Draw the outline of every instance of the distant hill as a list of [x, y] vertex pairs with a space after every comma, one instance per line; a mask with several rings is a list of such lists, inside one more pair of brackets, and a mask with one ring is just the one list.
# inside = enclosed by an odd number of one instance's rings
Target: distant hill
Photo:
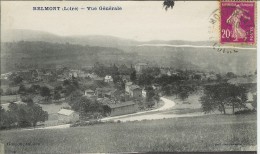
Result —
[[37, 68], [47, 68], [54, 67], [57, 65], [63, 65], [71, 67], [73, 66], [78, 67], [76, 66], [92, 65], [97, 62], [101, 62], [102, 61], [108, 64], [112, 64], [112, 62], [118, 62], [122, 56], [129, 56], [121, 50], [116, 48], [103, 47], [93, 46], [84, 46], [75, 44], [65, 43], [66, 44], [59, 43], [39, 42], [33, 41], [35, 42], [25, 41], [20, 41], [18, 42], [9, 42], [1, 43], [1, 73], [6, 72], [14, 70], [28, 69]]
[[[244, 74], [256, 71], [256, 50], [241, 49], [238, 53], [226, 54], [228, 53], [220, 53], [211, 48], [204, 48], [199, 46], [212, 46], [212, 42], [208, 42], [204, 41], [196, 42], [178, 40], [166, 41], [156, 40], [144, 42], [141, 42], [109, 36], [66, 36], [66, 37], [55, 35], [45, 32], [26, 30], [11, 30], [2, 32], [2, 42], [10, 42], [8, 43], [2, 43], [1, 54], [1, 65], [2, 71], [14, 70], [23, 67], [42, 66], [51, 65], [66, 64], [70, 66], [74, 65], [78, 66], [87, 65], [93, 65], [93, 63], [98, 62], [109, 64], [125, 64], [130, 65], [139, 62], [146, 62], [151, 65], [164, 66], [169, 66], [178, 69], [192, 69], [199, 70], [221, 72], [219, 73], [233, 72], [237, 74]], [[196, 48], [189, 47], [145, 46], [138, 46], [145, 44], [156, 44], [185, 45], [194, 45], [199, 47]]]
[[37, 41], [50, 42], [55, 43], [53, 42], [60, 43], [67, 43], [85, 45], [95, 46], [110, 47], [130, 46], [134, 46], [140, 44], [139, 42], [132, 40], [127, 39], [123, 39], [111, 36], [92, 35], [82, 36], [63, 36], [55, 35], [47, 32], [28, 30], [17, 29], [15, 30], [2, 31], [2, 42], [24, 41]]
[[155, 40], [143, 42], [129, 39], [124, 39], [116, 37], [111, 36], [99, 35], [85, 35], [79, 36], [81, 35], [69, 36], [61, 36], [52, 34], [47, 32], [30, 30], [22, 29], [15, 29], [13, 30], [3, 31], [2, 34], [2, 42], [24, 41], [38, 41], [62, 43], [68, 43], [84, 45], [96, 46], [111, 47], [117, 47], [117, 48], [129, 46], [135, 46], [143, 44], [166, 44], [181, 45], [185, 44], [192, 45], [209, 45], [213, 44], [211, 42], [203, 41], [194, 42], [192, 41], [172, 40], [168, 41], [160, 40]]

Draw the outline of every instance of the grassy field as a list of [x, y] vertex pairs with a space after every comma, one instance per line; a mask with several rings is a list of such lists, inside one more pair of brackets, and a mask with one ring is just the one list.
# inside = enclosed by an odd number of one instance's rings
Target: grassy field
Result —
[[256, 114], [252, 114], [250, 115], [213, 115], [189, 118], [180, 118], [157, 120], [136, 122], [120, 123], [109, 123], [90, 126], [51, 130], [10, 130], [1, 132], [1, 142], [5, 144], [6, 153], [72, 153], [95, 152], [125, 152], [170, 151], [230, 151], [251, 150], [255, 150], [257, 141], [256, 132]]
[[[195, 113], [202, 112], [201, 108], [201, 104], [199, 100], [200, 99], [200, 95], [196, 94], [192, 94], [194, 95], [191, 95], [184, 101], [178, 98], [175, 97], [177, 96], [169, 96], [165, 98], [172, 100], [176, 103], [172, 110], [170, 110], [163, 113], [168, 114], [182, 114]], [[185, 103], [186, 102], [188, 103]]]
[[57, 104], [39, 104], [42, 108], [43, 110], [48, 112], [48, 114], [53, 114], [59, 112], [60, 109], [64, 107], [71, 107], [67, 104], [69, 103], [63, 102], [65, 103]]

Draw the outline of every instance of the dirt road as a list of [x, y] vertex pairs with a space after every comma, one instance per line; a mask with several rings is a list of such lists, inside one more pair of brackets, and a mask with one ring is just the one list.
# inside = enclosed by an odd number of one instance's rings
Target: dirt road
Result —
[[163, 97], [159, 98], [164, 102], [164, 105], [161, 107], [160, 108], [148, 111], [140, 112], [132, 114], [125, 115], [119, 116], [109, 117], [101, 119], [101, 121], [116, 121], [120, 120], [121, 122], [132, 121], [150, 120], [161, 119], [173, 118], [178, 117], [184, 117], [195, 116], [199, 116], [203, 115], [202, 113], [184, 114], [179, 115], [177, 114], [167, 114], [163, 112], [173, 108], [175, 106], [175, 102], [169, 99]]

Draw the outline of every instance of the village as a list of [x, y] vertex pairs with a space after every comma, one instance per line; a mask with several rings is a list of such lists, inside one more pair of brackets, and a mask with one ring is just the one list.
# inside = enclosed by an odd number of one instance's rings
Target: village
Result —
[[[110, 117], [130, 114], [142, 111], [148, 111], [162, 106], [164, 102], [160, 100], [161, 96], [174, 94], [185, 102], [189, 95], [200, 90], [200, 85], [212, 84], [226, 80], [230, 82], [235, 82], [240, 78], [229, 71], [225, 76], [211, 72], [190, 71], [177, 70], [173, 68], [158, 67], [152, 66], [146, 63], [137, 63], [128, 67], [126, 65], [116, 66], [115, 64], [108, 66], [98, 63], [93, 66], [89, 66], [79, 69], [70, 69], [60, 65], [53, 69], [39, 69], [20, 71], [1, 74], [1, 105], [3, 109], [7, 111], [10, 103], [21, 104], [25, 104], [29, 100], [41, 106], [43, 110], [47, 112], [49, 118], [39, 121], [39, 125], [49, 126], [79, 122], [81, 120], [86, 121], [96, 119], [100, 119], [104, 117]], [[81, 107], [88, 100], [97, 105]], [[250, 93], [251, 101], [256, 97], [256, 93]], [[254, 82], [243, 79], [242, 82]], [[250, 76], [245, 77], [250, 80]], [[86, 109], [91, 108], [91, 110]]]

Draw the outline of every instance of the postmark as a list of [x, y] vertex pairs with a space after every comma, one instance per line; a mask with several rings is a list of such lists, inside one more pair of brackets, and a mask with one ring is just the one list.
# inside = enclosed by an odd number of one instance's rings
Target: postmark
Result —
[[209, 41], [210, 41], [212, 45], [212, 49], [217, 52], [222, 53], [226, 53], [228, 54], [233, 53], [237, 53], [239, 52], [238, 48], [232, 47], [228, 47], [224, 44], [221, 44], [219, 40], [220, 40], [220, 34], [219, 36], [220, 26], [220, 11], [219, 9], [215, 9], [210, 15], [208, 19], [209, 25], [208, 29], [209, 37]]
[[254, 45], [256, 42], [256, 18], [255, 20], [256, 14], [256, 2], [254, 1], [236, 1], [226, 0], [224, 1], [220, 1], [220, 43], [223, 44], [239, 44]]

